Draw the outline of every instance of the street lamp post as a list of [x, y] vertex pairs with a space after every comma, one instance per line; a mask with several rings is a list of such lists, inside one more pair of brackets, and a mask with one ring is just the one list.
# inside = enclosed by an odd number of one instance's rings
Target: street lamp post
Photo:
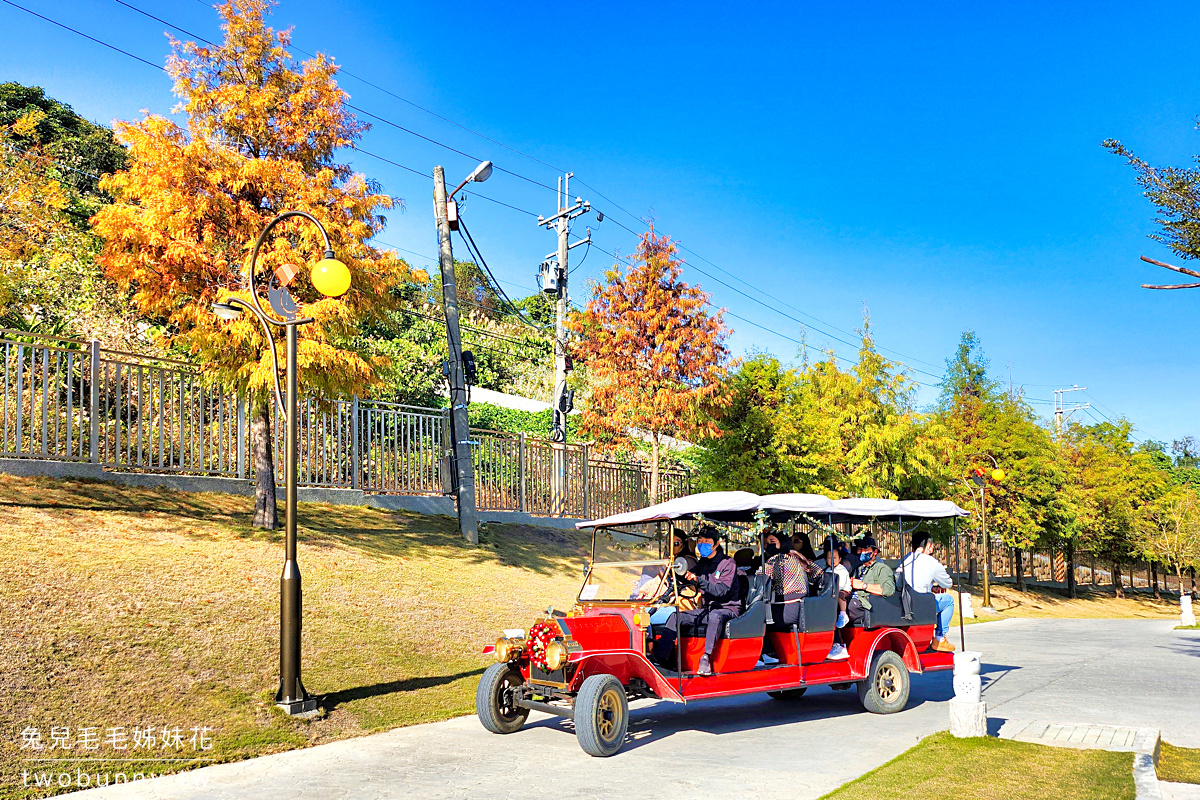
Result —
[[[986, 486], [988, 477], [998, 483], [1004, 479], [1005, 475], [1004, 471], [1000, 469], [995, 458], [989, 454], [974, 454], [978, 456], [983, 455], [992, 461], [993, 469], [989, 474], [981, 468], [976, 468], [968, 472], [964, 482], [968, 481], [978, 486], [980, 491], [981, 534], [983, 539], [984, 550], [983, 581], [983, 604], [984, 610], [993, 611], [990, 589], [991, 545], [986, 526]], [[974, 493], [968, 482], [968, 489]]]
[[[327, 232], [318, 220], [306, 212], [288, 211], [277, 216], [267, 224], [254, 243], [248, 267], [250, 302], [234, 297], [213, 305], [213, 312], [222, 319], [231, 320], [240, 316], [243, 310], [249, 311], [261, 325], [271, 352], [275, 400], [284, 417], [286, 434], [285, 455], [285, 558], [280, 587], [280, 684], [275, 699], [276, 704], [291, 716], [304, 716], [316, 714], [316, 702], [302, 686], [300, 658], [301, 648], [302, 586], [297, 561], [298, 406], [297, 387], [297, 327], [315, 320], [296, 317], [297, 305], [286, 288], [297, 272], [284, 266], [274, 272], [274, 285], [268, 281], [268, 297], [274, 317], [265, 312], [258, 297], [256, 261], [265, 237], [278, 224], [294, 216], [306, 219], [318, 228], [325, 243], [324, 257], [312, 268], [313, 285], [325, 296], [339, 297], [349, 289], [350, 277], [347, 267], [335, 258]], [[272, 325], [285, 329], [286, 397], [280, 387], [275, 339], [271, 332]]]

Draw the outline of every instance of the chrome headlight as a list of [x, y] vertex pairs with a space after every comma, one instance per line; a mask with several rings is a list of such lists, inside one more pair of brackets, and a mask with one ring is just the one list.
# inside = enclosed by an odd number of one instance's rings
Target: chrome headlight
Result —
[[568, 651], [566, 646], [560, 641], [553, 641], [546, 646], [545, 653], [545, 660], [548, 671], [555, 671], [561, 668], [567, 663], [568, 657]]
[[524, 641], [520, 639], [511, 639], [507, 637], [502, 637], [497, 640], [494, 650], [497, 662], [502, 663], [510, 661], [518, 657], [524, 648]]

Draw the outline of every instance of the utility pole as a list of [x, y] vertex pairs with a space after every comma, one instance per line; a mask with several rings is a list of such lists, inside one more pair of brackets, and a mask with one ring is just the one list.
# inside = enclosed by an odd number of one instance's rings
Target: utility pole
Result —
[[555, 340], [554, 348], [555, 370], [554, 394], [552, 400], [553, 417], [551, 440], [555, 443], [553, 461], [552, 488], [552, 506], [554, 515], [562, 516], [565, 511], [566, 485], [566, 456], [567, 416], [573, 407], [573, 393], [567, 388], [567, 374], [569, 370], [566, 321], [570, 300], [568, 289], [568, 256], [571, 249], [591, 242], [590, 228], [587, 236], [573, 244], [569, 242], [570, 225], [573, 220], [591, 210], [590, 203], [576, 197], [574, 204], [569, 204], [569, 182], [574, 173], [567, 173], [558, 183], [557, 213], [550, 218], [538, 217], [538, 224], [557, 233], [558, 247], [556, 252], [547, 256], [542, 265], [541, 276], [543, 292], [555, 299], [556, 307]]
[[449, 374], [448, 378], [451, 408], [450, 419], [450, 455], [460, 530], [464, 538], [471, 544], [478, 544], [478, 529], [468, 413], [454, 266], [446, 186], [443, 167], [437, 165], [434, 170], [434, 203], [440, 250], [439, 255], [448, 343]]
[[1068, 418], [1076, 411], [1090, 408], [1090, 403], [1078, 404], [1077, 402], [1071, 409], [1064, 409], [1064, 396], [1066, 392], [1085, 391], [1088, 387], [1079, 387], [1076, 385], [1071, 388], [1054, 390], [1054, 420], [1056, 437], [1060, 437], [1062, 432], [1062, 427], [1064, 415]]

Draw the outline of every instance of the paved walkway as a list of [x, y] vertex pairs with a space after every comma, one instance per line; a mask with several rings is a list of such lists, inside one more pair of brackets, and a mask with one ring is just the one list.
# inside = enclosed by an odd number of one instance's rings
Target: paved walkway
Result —
[[1159, 748], [1159, 733], [1157, 729], [1087, 724], [1058, 724], [1035, 720], [1030, 722], [1016, 721], [1007, 723], [999, 733], [999, 737], [1032, 743], [1080, 749], [1097, 749], [1122, 752], [1140, 753], [1154, 756]]
[[1164, 782], [1160, 782], [1159, 785], [1162, 796], [1162, 800], [1200, 800], [1200, 785]]
[[[488, 735], [472, 716], [195, 771], [156, 782], [115, 787], [73, 795], [88, 798], [264, 798], [520, 798], [543, 794], [557, 798], [629, 797], [641, 800], [687, 797], [740, 797], [755, 793], [801, 799], [816, 797], [898, 755], [927, 734], [947, 728], [952, 676], [946, 672], [914, 677], [910, 707], [900, 714], [879, 717], [862, 711], [853, 692], [812, 689], [800, 703], [778, 703], [760, 695], [697, 703], [685, 710], [674, 704], [640, 702], [633, 707], [629, 741], [623, 751], [610, 759], [589, 758], [577, 746], [570, 722], [534, 713], [524, 730], [509, 736]], [[1200, 634], [1174, 631], [1169, 621], [1077, 620], [1008, 620], [968, 627], [968, 648], [983, 651], [983, 671], [992, 734], [1007, 720], [1032, 719], [1158, 728], [1166, 742], [1200, 748], [1196, 711]]]

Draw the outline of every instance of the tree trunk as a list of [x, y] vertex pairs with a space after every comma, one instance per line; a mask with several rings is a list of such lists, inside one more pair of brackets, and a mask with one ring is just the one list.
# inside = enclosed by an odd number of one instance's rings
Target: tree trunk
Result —
[[1074, 542], [1069, 540], [1066, 545], [1065, 551], [1066, 565], [1066, 577], [1067, 593], [1069, 598], [1073, 599], [1077, 598], [1077, 592], [1075, 570], [1075, 555]]
[[1017, 591], [1023, 592], [1026, 591], [1026, 587], [1024, 575], [1024, 564], [1023, 553], [1020, 548], [1015, 548], [1014, 551], [1016, 586]]
[[1122, 584], [1121, 567], [1120, 563], [1114, 560], [1112, 563], [1112, 571], [1111, 575], [1116, 598], [1121, 599], [1125, 597]]
[[1156, 562], [1152, 560], [1150, 562], [1151, 584], [1152, 592], [1155, 599], [1161, 599], [1161, 595], [1158, 583], [1158, 574]]
[[651, 467], [650, 490], [650, 504], [652, 505], [658, 502], [659, 484], [659, 442], [657, 434], [652, 434], [651, 439], [652, 451], [651, 455], [652, 459]]
[[276, 499], [276, 487], [269, 399], [255, 401], [252, 413], [251, 430], [254, 468], [256, 474], [254, 527], [274, 530], [279, 527]]

